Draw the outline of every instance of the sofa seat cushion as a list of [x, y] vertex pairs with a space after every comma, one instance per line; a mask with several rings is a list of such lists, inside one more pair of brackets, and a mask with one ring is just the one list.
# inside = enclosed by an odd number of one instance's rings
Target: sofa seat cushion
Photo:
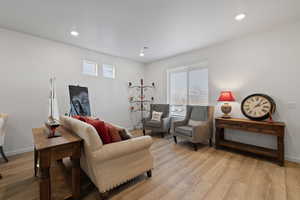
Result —
[[145, 124], [148, 128], [149, 127], [160, 128], [161, 126], [161, 122], [160, 121], [150, 120], [148, 121], [146, 121]]
[[186, 136], [192, 137], [193, 127], [189, 126], [178, 126], [180, 127], [176, 127], [175, 130], [176, 133], [179, 133]]

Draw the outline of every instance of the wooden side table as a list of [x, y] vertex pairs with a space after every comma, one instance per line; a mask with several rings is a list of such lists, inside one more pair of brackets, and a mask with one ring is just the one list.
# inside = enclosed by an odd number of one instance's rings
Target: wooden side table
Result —
[[37, 173], [37, 162], [39, 158], [39, 165], [41, 173], [40, 180], [40, 200], [51, 200], [51, 189], [50, 172], [51, 162], [62, 159], [66, 157], [70, 157], [72, 162], [72, 196], [65, 199], [80, 199], [80, 160], [82, 140], [81, 138], [63, 128], [64, 127], [60, 127], [56, 130], [62, 134], [62, 137], [50, 138], [50, 140], [47, 136], [47, 128], [36, 128], [32, 129], [34, 144], [34, 165], [35, 177]]
[[[276, 159], [279, 165], [282, 166], [284, 165], [284, 144], [285, 124], [282, 122], [277, 122], [255, 121], [245, 119], [231, 118], [215, 118], [216, 134], [216, 147], [217, 149], [223, 146], [231, 148], [249, 152], [258, 154], [270, 157]], [[255, 132], [261, 134], [271, 135], [277, 137], [277, 149], [272, 149], [261, 147], [256, 146], [227, 140], [224, 137], [225, 128], [229, 129], [233, 129], [245, 131], [250, 132]]]

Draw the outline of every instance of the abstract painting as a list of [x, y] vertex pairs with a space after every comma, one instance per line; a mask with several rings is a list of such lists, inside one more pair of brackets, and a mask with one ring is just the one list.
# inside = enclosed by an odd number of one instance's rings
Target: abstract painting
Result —
[[70, 101], [71, 107], [70, 112], [70, 116], [78, 115], [83, 116], [91, 116], [91, 113], [89, 100], [88, 89], [87, 87], [73, 86], [70, 85], [69, 87]]

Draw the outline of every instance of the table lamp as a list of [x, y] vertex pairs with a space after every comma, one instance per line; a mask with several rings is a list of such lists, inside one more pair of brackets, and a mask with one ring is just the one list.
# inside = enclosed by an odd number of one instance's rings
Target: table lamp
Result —
[[229, 113], [231, 112], [232, 108], [230, 104], [227, 102], [234, 102], [235, 100], [235, 99], [232, 92], [230, 91], [222, 91], [219, 97], [218, 101], [221, 102], [226, 102], [222, 105], [221, 109], [224, 114], [222, 117], [225, 118], [231, 118], [230, 114]]

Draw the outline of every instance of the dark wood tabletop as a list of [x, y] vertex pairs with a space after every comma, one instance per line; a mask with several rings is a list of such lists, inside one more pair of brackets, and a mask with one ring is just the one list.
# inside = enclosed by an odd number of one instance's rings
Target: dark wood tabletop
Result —
[[256, 121], [247, 119], [237, 118], [225, 118], [219, 117], [217, 118], [216, 119], [216, 120], [227, 121], [233, 122], [237, 122], [240, 123], [240, 122], [244, 123], [255, 124], [268, 125], [281, 126], [285, 126], [285, 123], [283, 122], [277, 122], [273, 121], [275, 122], [265, 121]]
[[41, 128], [34, 128], [32, 129], [34, 144], [37, 151], [50, 148], [56, 147], [62, 145], [79, 142], [80, 141], [82, 141], [82, 139], [78, 136], [66, 130], [62, 127], [56, 128], [58, 129], [56, 131], [60, 132], [62, 136], [49, 139], [47, 135], [49, 130], [45, 127]]

